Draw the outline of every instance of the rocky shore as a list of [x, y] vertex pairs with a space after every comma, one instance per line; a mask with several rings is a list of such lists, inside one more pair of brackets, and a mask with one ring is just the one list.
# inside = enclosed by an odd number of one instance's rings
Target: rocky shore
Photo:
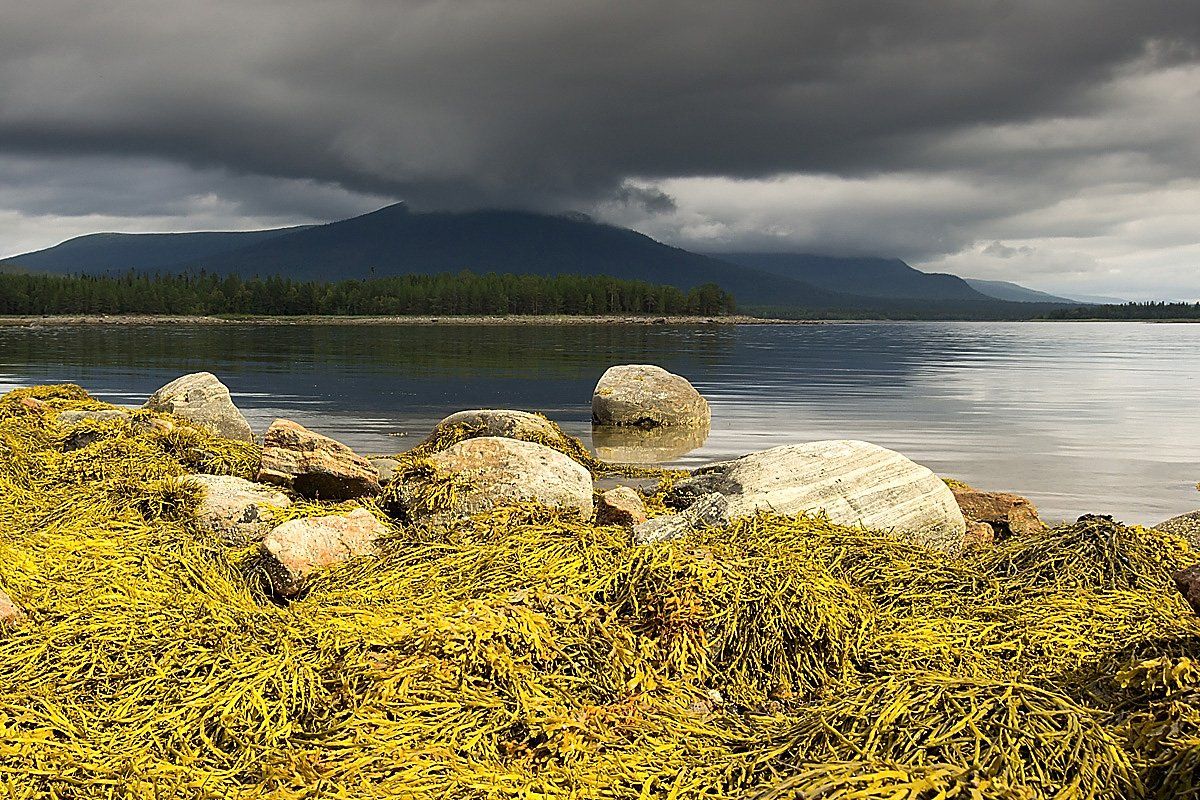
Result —
[[[1200, 778], [1200, 542], [1191, 514], [1154, 529], [1127, 527], [1101, 515], [1050, 528], [1027, 499], [943, 479], [897, 452], [854, 440], [795, 443], [685, 472], [601, 460], [543, 416], [522, 410], [472, 409], [449, 416], [407, 453], [365, 454], [287, 419], [254, 432], [217, 376], [198, 372], [170, 382], [136, 409], [100, 404], [74, 385], [22, 388], [0, 398], [0, 772], [41, 796], [185, 797], [202, 785], [212, 797], [354, 796], [358, 797], [835, 798], [1159, 798], [1192, 796]], [[686, 379], [651, 365], [618, 365], [599, 376], [591, 403], [600, 441], [686, 441], [710, 425], [711, 408]]]
[[334, 325], [367, 326], [452, 324], [459, 325], [590, 325], [603, 324], [740, 325], [781, 324], [796, 325], [829, 324], [848, 322], [844, 320], [805, 320], [770, 318], [736, 314], [720, 316], [639, 316], [561, 315], [427, 316], [245, 316], [231, 317], [196, 315], [117, 314], [111, 315], [80, 315], [22, 316], [0, 316], [0, 326], [15, 327], [42, 327], [69, 325], [148, 325], [171, 324], [216, 325]]

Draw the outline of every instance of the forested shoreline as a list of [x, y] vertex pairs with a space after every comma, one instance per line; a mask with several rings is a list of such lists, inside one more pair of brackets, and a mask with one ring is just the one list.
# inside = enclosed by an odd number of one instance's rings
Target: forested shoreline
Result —
[[714, 284], [706, 284], [685, 292], [675, 287], [601, 276], [560, 275], [555, 277], [467, 272], [328, 282], [293, 280], [277, 276], [250, 278], [201, 274], [174, 275], [131, 272], [117, 276], [67, 276], [28, 274], [0, 274], [0, 314], [19, 315], [84, 314], [255, 315], [290, 316], [327, 315], [370, 316], [433, 314], [452, 315], [520, 314], [525, 315], [726, 315], [736, 310], [733, 296]]
[[1076, 308], [1056, 310], [1046, 315], [1046, 319], [1061, 320], [1079, 320], [1083, 319], [1102, 320], [1181, 320], [1200, 319], [1200, 303], [1160, 302], [1135, 302], [1111, 305], [1092, 305]]

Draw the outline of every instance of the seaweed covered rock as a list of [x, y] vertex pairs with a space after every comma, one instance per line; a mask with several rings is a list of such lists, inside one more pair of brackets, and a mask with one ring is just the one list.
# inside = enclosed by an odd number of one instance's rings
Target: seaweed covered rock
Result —
[[201, 487], [205, 493], [195, 513], [201, 526], [218, 535], [227, 545], [240, 546], [261, 540], [274, 526], [275, 510], [289, 507], [292, 500], [274, 487], [252, 482], [235, 476], [215, 475], [190, 475], [181, 479], [186, 483]]
[[838, 440], [783, 446], [697, 469], [691, 478], [679, 482], [668, 496], [668, 503], [685, 508], [697, 497], [716, 492], [728, 498], [730, 519], [745, 518], [764, 511], [782, 515], [823, 514], [837, 524], [885, 531], [948, 552], [958, 552], [962, 547], [967, 525], [953, 495], [945, 483], [926, 468], [893, 451], [866, 442]]
[[1074, 524], [1062, 526], [1033, 535], [1009, 539], [981, 555], [980, 566], [1005, 581], [1012, 591], [1044, 588], [1114, 590], [1146, 590], [1165, 591], [1172, 586], [1172, 574], [1196, 562], [1197, 557], [1182, 539], [1159, 531], [1126, 526], [1104, 515], [1084, 515]]
[[270, 427], [264, 436], [262, 458], [257, 480], [291, 489], [304, 496], [324, 500], [345, 500], [378, 494], [381, 490], [376, 469], [364, 458], [358, 455], [349, 447], [333, 439], [314, 432], [290, 420], [278, 418]]
[[675, 426], [707, 426], [710, 421], [710, 410], [707, 402], [686, 379], [653, 365], [622, 365], [609, 368], [602, 376], [594, 389], [592, 401], [593, 422], [597, 425], [606, 426], [652, 428]]
[[233, 403], [228, 388], [211, 373], [201, 372], [183, 376], [172, 381], [153, 393], [143, 407], [149, 410], [173, 414], [194, 424], [204, 426], [229, 439], [253, 442], [254, 436], [249, 423]]
[[620, 486], [603, 492], [596, 502], [596, 522], [600, 525], [618, 525], [630, 527], [646, 521], [647, 513], [645, 505], [640, 495], [629, 486]]
[[117, 419], [131, 420], [132, 416], [130, 411], [123, 409], [112, 409], [86, 410], [64, 410], [58, 414], [58, 424], [69, 426], [76, 425], [83, 422], [92, 421], [102, 422]]
[[567, 455], [540, 444], [501, 437], [478, 437], [464, 440], [409, 466], [402, 478], [394, 484], [388, 499], [390, 506], [410, 520], [430, 516], [461, 516], [475, 514], [498, 506], [530, 503], [577, 513], [582, 519], [591, 519], [593, 512], [593, 486], [590, 472]]
[[389, 529], [365, 509], [357, 509], [346, 514], [331, 515], [293, 519], [274, 528], [263, 540], [260, 547], [272, 585], [276, 593], [283, 596], [295, 596], [301, 591], [307, 578], [315, 573], [356, 557], [375, 554], [378, 541], [389, 534]]
[[17, 627], [25, 621], [26, 617], [21, 608], [17, 606], [3, 589], [0, 589], [0, 629]]
[[1036, 533], [1045, 530], [1045, 524], [1040, 520], [1036, 506], [1028, 499], [1014, 493], [981, 491], [968, 487], [952, 487], [953, 494], [964, 517], [971, 522], [988, 523], [999, 539]]

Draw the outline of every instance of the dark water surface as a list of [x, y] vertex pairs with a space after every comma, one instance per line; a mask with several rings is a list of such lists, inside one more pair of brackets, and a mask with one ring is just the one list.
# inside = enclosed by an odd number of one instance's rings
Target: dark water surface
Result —
[[706, 443], [673, 462], [692, 465], [786, 443], [832, 438], [862, 438], [900, 451], [937, 471], [986, 488], [1010, 489], [1031, 496], [1048, 518], [1070, 518], [1084, 512], [1110, 513], [1129, 522], [1150, 523], [1200, 507], [1200, 325], [1117, 323], [873, 323], [800, 326], [471, 326], [467, 325], [405, 326], [105, 326], [0, 328], [0, 391], [33, 383], [73, 381], [112, 403], [140, 404], [152, 390], [182, 373], [208, 369], [224, 379], [257, 431], [278, 416], [287, 416], [367, 452], [393, 452], [413, 445], [443, 416], [466, 407], [505, 407], [540, 411], [590, 442], [590, 390], [605, 368], [615, 363], [654, 363], [689, 377], [712, 404], [713, 426]]

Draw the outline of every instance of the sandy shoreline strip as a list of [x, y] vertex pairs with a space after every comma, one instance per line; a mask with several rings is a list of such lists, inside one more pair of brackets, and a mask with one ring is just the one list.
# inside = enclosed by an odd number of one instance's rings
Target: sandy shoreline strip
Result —
[[102, 315], [0, 316], [0, 326], [17, 327], [42, 327], [88, 325], [150, 325], [173, 324], [206, 325], [343, 325], [352, 326], [417, 325], [604, 325], [610, 324], [669, 325], [705, 325], [824, 324], [828, 321], [759, 318], [742, 315], [711, 316], [571, 316], [567, 315], [441, 316], [269, 316], [237, 317], [130, 314]]

